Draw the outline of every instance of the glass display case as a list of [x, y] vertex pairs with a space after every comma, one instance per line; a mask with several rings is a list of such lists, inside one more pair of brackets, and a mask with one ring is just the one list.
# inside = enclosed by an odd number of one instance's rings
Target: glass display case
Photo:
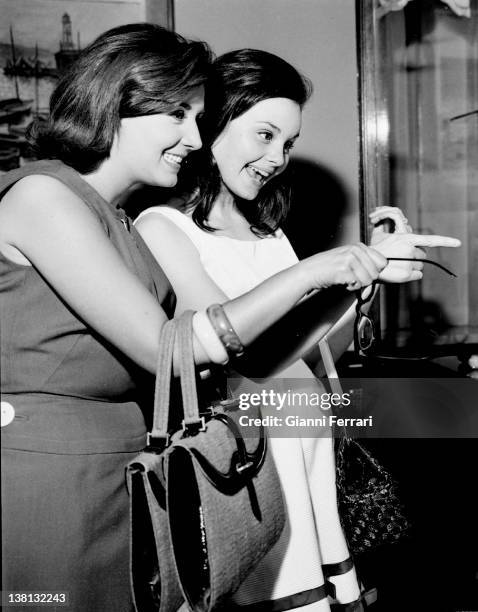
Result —
[[466, 15], [458, 15], [451, 3], [432, 0], [359, 0], [357, 4], [358, 54], [360, 94], [361, 150], [361, 229], [364, 242], [369, 236], [368, 213], [378, 205], [395, 205], [402, 209], [416, 232], [455, 236], [463, 242], [460, 249], [432, 249], [428, 256], [456, 272], [456, 279], [431, 266], [425, 265], [424, 280], [406, 285], [385, 287], [373, 314], [380, 335], [379, 352], [400, 350], [424, 354], [441, 346], [478, 345], [478, 217], [478, 2], [461, 0], [462, 7], [468, 4]]

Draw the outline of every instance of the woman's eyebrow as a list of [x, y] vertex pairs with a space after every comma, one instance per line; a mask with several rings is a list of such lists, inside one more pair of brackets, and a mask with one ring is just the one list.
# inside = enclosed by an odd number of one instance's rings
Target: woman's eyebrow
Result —
[[274, 130], [280, 133], [281, 131], [279, 127], [268, 121], [265, 121], [261, 120], [256, 123], [265, 124], [269, 126]]
[[[270, 125], [271, 128], [279, 133], [281, 132], [281, 129], [279, 127], [272, 123], [268, 121], [258, 121], [257, 123]], [[290, 140], [294, 140], [298, 138], [300, 136], [300, 132], [298, 132], [298, 133], [291, 137]]]

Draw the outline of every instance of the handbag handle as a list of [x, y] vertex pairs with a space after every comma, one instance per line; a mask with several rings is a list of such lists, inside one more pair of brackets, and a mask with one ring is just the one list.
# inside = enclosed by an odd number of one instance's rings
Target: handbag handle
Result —
[[203, 420], [200, 416], [197, 394], [193, 346], [193, 337], [192, 318], [195, 311], [187, 310], [179, 318], [170, 320], [165, 323], [161, 331], [156, 374], [153, 423], [151, 432], [148, 436], [148, 446], [162, 449], [169, 441], [168, 427], [169, 419], [171, 376], [172, 372], [174, 348], [176, 336], [178, 340], [179, 372], [180, 376], [185, 427], [198, 424], [203, 424]]
[[204, 418], [199, 415], [199, 406], [197, 394], [195, 366], [193, 348], [193, 334], [192, 319], [195, 311], [189, 310], [183, 313], [177, 322], [178, 347], [179, 359], [179, 368], [182, 396], [182, 400], [184, 416], [184, 426], [199, 425], [204, 426]]
[[148, 446], [151, 446], [151, 439], [162, 439], [163, 443], [167, 444], [168, 438], [168, 429], [171, 377], [173, 362], [173, 356], [176, 332], [176, 322], [174, 319], [168, 321], [164, 324], [160, 335], [154, 396], [154, 409], [153, 422], [151, 432], [148, 436]]

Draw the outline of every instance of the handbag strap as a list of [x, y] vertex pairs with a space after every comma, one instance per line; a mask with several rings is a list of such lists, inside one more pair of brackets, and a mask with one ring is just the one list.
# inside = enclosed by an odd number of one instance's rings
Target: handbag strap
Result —
[[193, 345], [193, 335], [192, 318], [195, 311], [187, 310], [178, 318], [167, 321], [161, 329], [156, 375], [153, 423], [151, 432], [148, 436], [148, 446], [161, 449], [169, 442], [168, 428], [170, 403], [171, 379], [175, 341], [178, 340], [179, 374], [180, 376], [185, 427], [193, 425], [203, 425], [203, 421], [199, 414], [199, 407], [197, 394]]
[[[163, 326], [160, 336], [156, 375], [154, 405], [154, 411], [153, 422], [150, 437], [155, 439], [160, 438], [167, 440], [168, 432], [171, 376], [173, 362], [173, 358], [176, 330], [176, 322], [174, 319], [166, 322]], [[148, 446], [151, 440], [148, 439]]]
[[184, 312], [178, 320], [177, 329], [178, 339], [179, 369], [183, 404], [184, 420], [184, 426], [187, 427], [193, 425], [204, 425], [199, 413], [199, 406], [197, 394], [196, 377], [193, 348], [193, 334], [192, 319], [195, 311], [189, 310]]
[[[338, 393], [342, 398], [344, 394], [342, 386], [336, 369], [334, 360], [328, 341], [327, 336], [324, 336], [318, 343], [319, 348], [326, 375], [333, 393]], [[349, 439], [346, 427], [343, 425], [343, 439]]]
[[327, 336], [324, 336], [318, 343], [319, 348], [326, 375], [328, 379], [333, 392], [343, 396], [343, 390], [339, 379], [334, 360], [328, 341]]

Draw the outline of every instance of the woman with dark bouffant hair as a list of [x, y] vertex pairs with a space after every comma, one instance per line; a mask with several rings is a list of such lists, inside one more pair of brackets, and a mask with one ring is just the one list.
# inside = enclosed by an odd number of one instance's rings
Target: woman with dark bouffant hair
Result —
[[[298, 260], [287, 238], [280, 228], [288, 211], [289, 197], [286, 175], [290, 152], [300, 132], [302, 108], [311, 94], [311, 85], [294, 67], [275, 55], [254, 49], [243, 49], [225, 54], [217, 59], [206, 90], [206, 113], [202, 122], [203, 149], [194, 153], [186, 173], [191, 194], [180, 210], [163, 206], [146, 209], [137, 219], [136, 226], [173, 284], [178, 299], [177, 312], [189, 308], [202, 308], [212, 301], [223, 301], [246, 295], [275, 275], [298, 265]], [[300, 430], [284, 425], [279, 437], [271, 437], [271, 447], [282, 485], [288, 516], [286, 527], [281, 537], [235, 594], [232, 609], [250, 612], [297, 609], [303, 612], [323, 612], [332, 609], [361, 610], [360, 590], [341, 527], [336, 502], [333, 441], [326, 425], [313, 437], [300, 437]], [[346, 293], [321, 291], [314, 299], [301, 303], [267, 337], [263, 336], [252, 353], [261, 356], [245, 368], [236, 362], [235, 366], [252, 377], [274, 377], [259, 385], [243, 378], [239, 383], [237, 391], [248, 393], [271, 389], [284, 393], [305, 391], [318, 396], [325, 390], [303, 359], [304, 355], [354, 301]], [[417, 257], [420, 250], [411, 245], [441, 244], [441, 238], [415, 236], [410, 233], [396, 233], [387, 236], [375, 236], [376, 245], [373, 250], [362, 244], [335, 249], [317, 255], [323, 273], [337, 273], [344, 264], [339, 260], [345, 251], [353, 256], [347, 267], [366, 253], [371, 256]], [[388, 265], [380, 278], [394, 283], [421, 278], [421, 264], [416, 262], [405, 268]], [[408, 231], [401, 212], [389, 206], [374, 212], [373, 223], [392, 216], [401, 232]], [[363, 288], [369, 294], [370, 276], [344, 283], [348, 291]], [[301, 407], [290, 405], [272, 413], [285, 421], [286, 414], [301, 416]], [[314, 315], [310, 327], [303, 317], [306, 305]], [[351, 344], [351, 329], [344, 345]]]
[[[260, 102], [273, 98], [285, 98], [294, 102], [301, 110], [312, 93], [312, 85], [308, 79], [298, 73], [295, 68], [279, 57], [262, 51], [246, 49], [226, 54], [217, 59], [215, 63], [215, 71], [210, 78], [206, 92], [206, 112], [201, 124], [203, 141], [203, 148], [191, 158], [190, 164], [192, 180], [196, 188], [194, 195], [188, 206], [197, 225], [207, 231], [213, 231], [208, 219], [221, 188], [221, 173], [214, 156], [211, 146], [224, 130], [230, 121], [241, 115]], [[281, 179], [265, 182], [254, 199], [254, 206], [246, 199], [237, 198], [236, 203], [238, 209], [249, 223], [253, 232], [260, 236], [271, 235], [281, 226], [288, 213], [290, 194], [290, 189], [287, 177], [282, 175]], [[293, 140], [287, 146], [287, 153], [293, 146]]]
[[119, 129], [121, 120], [170, 112], [196, 89], [204, 86], [211, 55], [206, 43], [189, 41], [152, 23], [119, 27], [100, 36], [84, 50], [72, 67], [59, 82], [50, 99], [50, 113], [47, 120], [34, 123], [31, 135], [32, 143], [40, 159], [59, 159], [83, 174], [91, 174], [109, 156], [115, 135]]
[[[60, 592], [55, 601], [69, 610], [115, 612], [133, 610], [129, 584], [129, 535], [128, 498], [124, 482], [124, 466], [145, 444], [145, 423], [139, 403], [147, 374], [154, 371], [160, 328], [173, 312], [174, 296], [167, 280], [136, 233], [128, 231], [128, 220], [115, 203], [129, 189], [140, 182], [168, 187], [174, 185], [181, 162], [189, 152], [202, 146], [195, 119], [203, 110], [203, 86], [210, 68], [211, 54], [208, 47], [151, 24], [133, 24], [110, 30], [91, 43], [59, 82], [51, 98], [49, 119], [34, 126], [31, 136], [39, 160], [0, 177], [0, 291], [2, 422], [2, 493], [3, 589], [10, 591]], [[198, 361], [209, 359], [198, 350]]]

